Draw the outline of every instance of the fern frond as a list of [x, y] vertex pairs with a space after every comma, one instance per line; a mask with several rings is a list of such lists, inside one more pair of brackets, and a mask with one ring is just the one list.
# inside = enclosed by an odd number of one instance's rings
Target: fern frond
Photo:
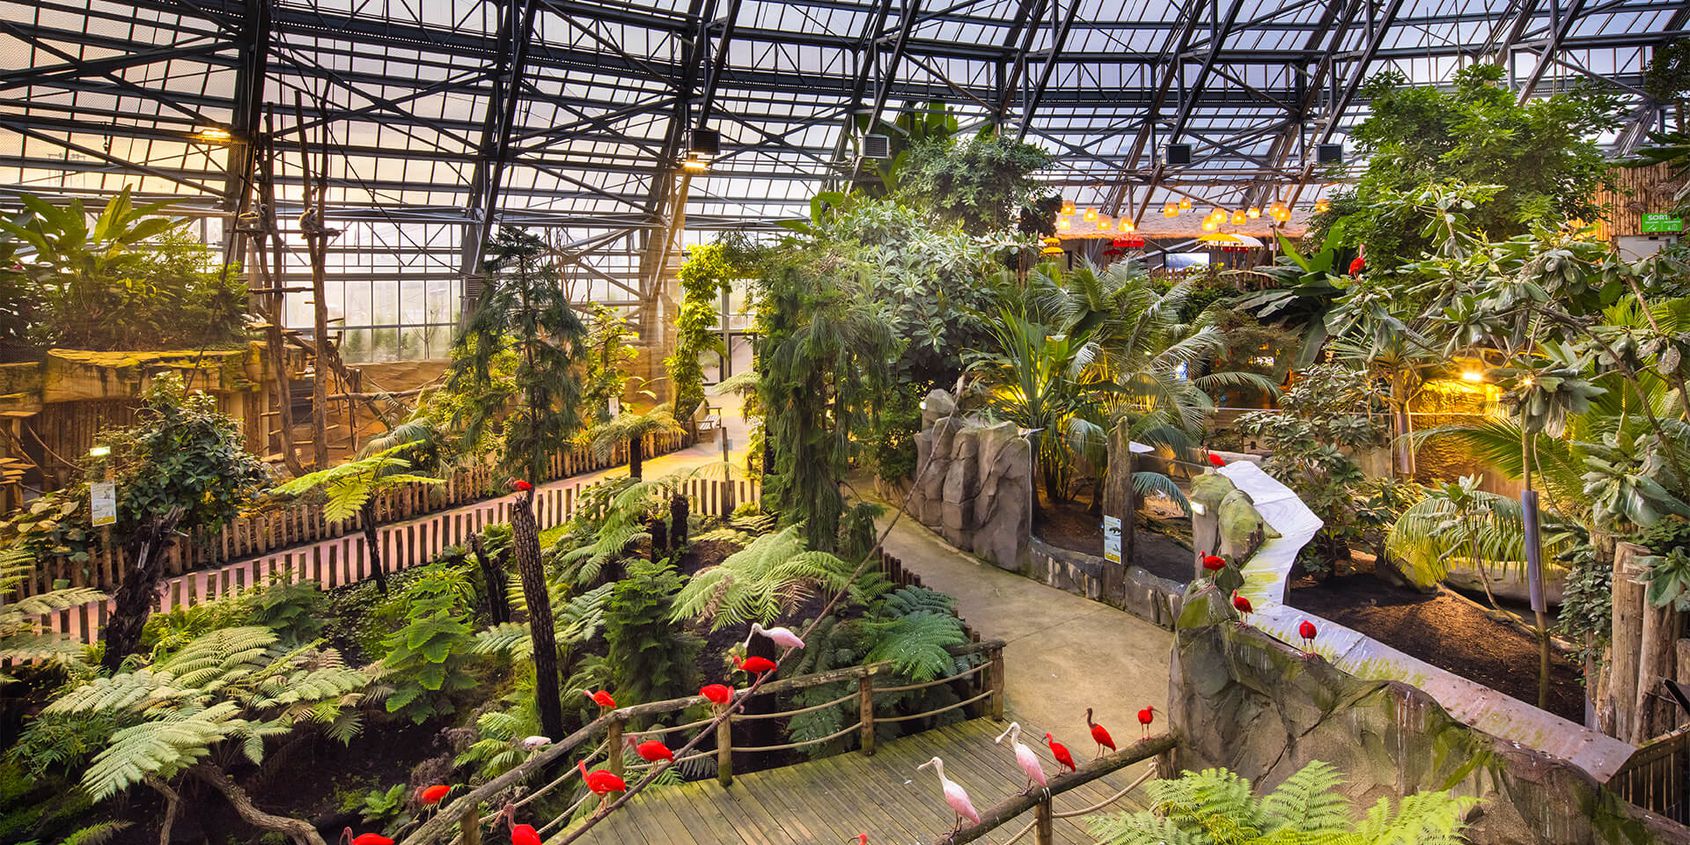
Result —
[[107, 820], [79, 828], [61, 839], [59, 845], [103, 845], [111, 840], [114, 836], [132, 826], [132, 822]]
[[528, 660], [532, 655], [532, 642], [529, 627], [524, 623], [511, 622], [496, 625], [478, 633], [472, 652], [479, 654], [495, 654], [504, 656], [516, 661]]
[[1334, 767], [1322, 761], [1312, 761], [1281, 784], [1261, 801], [1262, 812], [1271, 827], [1291, 829], [1303, 834], [1324, 835], [1347, 830], [1351, 822], [1348, 802], [1335, 790], [1344, 782], [1341, 773]]
[[867, 662], [889, 661], [896, 669], [917, 684], [943, 676], [953, 665], [954, 659], [947, 649], [967, 642], [960, 620], [947, 611], [942, 613], [923, 610], [901, 616], [886, 622], [870, 623], [880, 637], [866, 658]]
[[192, 691], [181, 687], [172, 673], [143, 669], [110, 677], [98, 677], [71, 690], [52, 702], [43, 710], [44, 714], [143, 713], [163, 705], [186, 698]]
[[213, 745], [248, 727], [248, 722], [238, 717], [239, 709], [233, 702], [220, 702], [207, 708], [172, 713], [165, 718], [125, 728], [113, 734], [110, 744], [94, 758], [82, 779], [83, 787], [96, 802], [116, 794], [152, 775], [168, 779], [209, 754]]

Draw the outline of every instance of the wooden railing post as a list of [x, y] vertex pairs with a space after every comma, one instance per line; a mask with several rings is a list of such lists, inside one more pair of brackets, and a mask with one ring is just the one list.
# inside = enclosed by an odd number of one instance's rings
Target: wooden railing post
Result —
[[992, 694], [989, 700], [991, 705], [991, 715], [993, 719], [1000, 722], [1004, 720], [1006, 678], [1005, 677], [1005, 664], [1001, 645], [993, 647], [989, 653], [990, 668], [989, 673], [989, 680]]
[[482, 834], [479, 816], [479, 803], [471, 802], [460, 818], [460, 839], [461, 845], [482, 845]]
[[1035, 839], [1036, 845], [1053, 845], [1053, 831], [1054, 815], [1050, 798], [1046, 797], [1038, 803], [1035, 809]]
[[624, 726], [621, 718], [613, 712], [606, 726], [606, 745], [607, 765], [610, 771], [619, 777], [624, 776], [624, 756], [622, 752]]
[[718, 780], [721, 786], [726, 787], [733, 783], [732, 742], [731, 728], [732, 724], [732, 715], [728, 714], [718, 723], [716, 731], [717, 749]]
[[875, 751], [875, 738], [873, 684], [872, 674], [866, 673], [858, 679], [858, 696], [860, 723], [860, 751], [866, 755], [873, 755]]

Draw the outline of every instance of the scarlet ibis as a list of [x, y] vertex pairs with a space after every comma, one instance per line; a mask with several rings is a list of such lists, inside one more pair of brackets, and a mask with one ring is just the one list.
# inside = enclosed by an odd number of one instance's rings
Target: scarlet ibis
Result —
[[1304, 642], [1304, 652], [1311, 651], [1313, 640], [1317, 637], [1318, 631], [1317, 627], [1311, 622], [1305, 619], [1300, 622], [1298, 630], [1299, 635]]
[[1349, 275], [1353, 276], [1361, 274], [1366, 268], [1366, 262], [1363, 256], [1358, 255], [1349, 265], [1348, 270]]
[[1097, 756], [1101, 756], [1103, 748], [1107, 747], [1112, 752], [1116, 750], [1116, 746], [1109, 733], [1103, 726], [1094, 722], [1092, 708], [1086, 708], [1086, 721], [1092, 737], [1097, 744]]
[[528, 750], [534, 750], [545, 746], [551, 744], [552, 740], [548, 737], [540, 735], [531, 735], [521, 740], [520, 744], [523, 749]]
[[435, 784], [419, 788], [417, 792], [419, 803], [424, 806], [432, 806], [438, 804], [451, 790], [450, 786], [443, 784]]
[[641, 742], [637, 741], [634, 736], [628, 736], [625, 741], [641, 758], [649, 763], [654, 763], [664, 759], [672, 763], [674, 759], [673, 752], [659, 740], [652, 739]]
[[519, 479], [515, 479], [512, 483], [513, 489], [518, 492], [528, 492], [533, 489], [533, 485], [528, 481]]
[[789, 629], [784, 627], [764, 628], [760, 623], [753, 623], [743, 646], [748, 648], [753, 636], [761, 634], [783, 648], [804, 649], [804, 642], [800, 637]]
[[721, 684], [709, 684], [700, 688], [699, 694], [712, 704], [719, 707], [728, 705], [732, 700], [734, 693], [733, 687]]
[[981, 824], [981, 817], [973, 806], [965, 790], [958, 784], [950, 780], [944, 775], [942, 758], [934, 757], [927, 762], [918, 766], [918, 770], [933, 767], [940, 780], [945, 800], [956, 815], [956, 824], [951, 831], [961, 830], [963, 820], [966, 819], [975, 824]]
[[595, 770], [590, 772], [585, 768], [584, 761], [578, 761], [578, 767], [583, 781], [591, 792], [601, 798], [600, 807], [602, 808], [610, 793], [626, 791], [627, 785], [622, 778], [607, 770]]
[[507, 803], [498, 815], [506, 821], [512, 845], [543, 845], [543, 841], [534, 827], [528, 824], [516, 824], [515, 819], [516, 808], [513, 804]]
[[590, 691], [583, 690], [583, 694], [590, 700], [603, 709], [617, 709], [617, 702], [607, 690]]
[[1209, 464], [1215, 468], [1221, 468], [1226, 466], [1226, 461], [1218, 455], [1212, 451], [1207, 453], [1207, 459]]
[[868, 837], [866, 833], [859, 833], [855, 838], [846, 840], [848, 843], [853, 841], [857, 843], [857, 845], [867, 845]]
[[394, 840], [378, 833], [365, 833], [354, 836], [352, 827], [345, 827], [339, 841], [343, 845], [393, 845]]
[[1253, 607], [1250, 601], [1245, 597], [1235, 591], [1232, 598], [1233, 607], [1245, 618], [1253, 611]]
[[1141, 726], [1141, 737], [1147, 737], [1150, 726], [1154, 720], [1154, 715], [1157, 712], [1153, 706], [1148, 706], [1139, 710], [1137, 714], [1137, 719]]
[[1207, 554], [1202, 557], [1202, 564], [1205, 570], [1211, 573], [1217, 572], [1225, 567], [1227, 562], [1225, 558], [1219, 555]]
[[1059, 764], [1066, 767], [1071, 771], [1077, 770], [1074, 758], [1066, 746], [1055, 740], [1052, 733], [1046, 732], [1045, 738], [1054, 757]]
[[1020, 741], [1021, 727], [1018, 722], [1011, 722], [1005, 732], [997, 737], [995, 742], [1001, 744], [1006, 737], [1010, 739], [1018, 767], [1027, 775], [1028, 783], [1023, 793], [1030, 792], [1034, 785], [1044, 788], [1048, 786], [1048, 780], [1038, 759], [1032, 749]]
[[747, 659], [735, 655], [733, 659], [736, 666], [740, 671], [755, 675], [761, 675], [765, 673], [774, 672], [778, 667], [774, 662], [764, 657], [754, 656]]

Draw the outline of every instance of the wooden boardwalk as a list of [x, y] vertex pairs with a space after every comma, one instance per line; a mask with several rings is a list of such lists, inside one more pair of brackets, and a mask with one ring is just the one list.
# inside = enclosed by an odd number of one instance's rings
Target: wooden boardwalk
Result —
[[[962, 785], [980, 810], [1018, 790], [1024, 784], [1009, 747], [992, 741], [1007, 725], [982, 718], [882, 743], [874, 756], [848, 752], [792, 766], [736, 776], [732, 786], [724, 789], [711, 779], [643, 793], [580, 841], [610, 845], [840, 845], [866, 832], [872, 845], [928, 843], [951, 828], [954, 821], [933, 771], [915, 768], [936, 755], [944, 759], [946, 776]], [[1055, 798], [1057, 813], [1089, 807], [1112, 797], [1149, 769], [1154, 763], [1146, 760]], [[1092, 843], [1081, 817], [1057, 819], [1054, 830], [1056, 843]], [[1006, 845], [1033, 819], [1030, 813], [979, 841]], [[1144, 809], [1145, 791], [1141, 786], [1099, 812]], [[1077, 757], [1090, 757], [1092, 743], [1079, 731], [1066, 739]], [[1041, 739], [1023, 738], [1040, 752], [1048, 772], [1056, 769]], [[1030, 832], [1018, 842], [1032, 845]], [[1031, 734], [1042, 739], [1043, 729]]]

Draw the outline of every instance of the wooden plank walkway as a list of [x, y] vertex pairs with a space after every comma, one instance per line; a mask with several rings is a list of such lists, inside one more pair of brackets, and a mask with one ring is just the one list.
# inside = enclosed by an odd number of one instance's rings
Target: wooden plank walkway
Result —
[[[980, 810], [1020, 790], [1024, 782], [1008, 745], [994, 745], [993, 740], [1007, 725], [981, 718], [882, 743], [874, 756], [848, 752], [791, 766], [736, 776], [733, 785], [725, 790], [712, 779], [644, 792], [580, 841], [610, 845], [840, 845], [866, 832], [872, 845], [926, 843], [951, 828], [954, 821], [932, 770], [916, 771], [918, 766], [936, 755], [944, 759], [946, 776], [964, 787]], [[1115, 795], [1155, 763], [1148, 760], [1056, 797], [1057, 813], [1090, 807]], [[1081, 816], [1056, 820], [1055, 843], [1092, 843]], [[1030, 813], [979, 841], [1006, 845], [1033, 819]], [[1144, 809], [1146, 796], [1141, 786], [1099, 812]], [[1048, 773], [1056, 768], [1043, 745], [1043, 729], [1024, 732], [1024, 740], [1040, 752]], [[1091, 743], [1079, 734], [1067, 739], [1076, 756], [1090, 756]], [[1030, 832], [1019, 843], [1032, 845]]]

